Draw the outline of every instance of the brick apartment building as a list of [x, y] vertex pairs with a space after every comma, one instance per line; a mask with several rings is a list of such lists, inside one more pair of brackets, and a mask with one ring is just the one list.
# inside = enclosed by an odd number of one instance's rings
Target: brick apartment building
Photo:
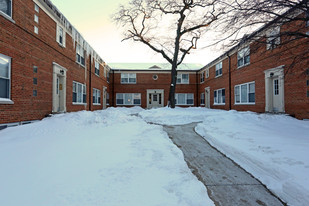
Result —
[[[52, 113], [103, 109], [108, 106], [132, 106], [136, 105], [146, 108], [166, 106], [169, 93], [170, 75], [169, 66], [165, 64], [111, 65], [111, 70], [84, 39], [81, 35], [49, 0], [3, 0], [0, 9], [0, 129], [8, 126], [22, 124], [41, 119]], [[279, 25], [274, 22], [251, 34], [262, 37], [269, 44], [262, 44], [255, 41], [246, 41], [231, 49], [204, 67], [196, 65], [183, 65], [179, 68], [176, 91], [176, 105], [181, 106], [202, 106], [207, 108], [245, 110], [260, 112], [286, 113], [301, 119], [309, 119], [309, 68], [308, 55], [309, 39], [305, 38], [289, 41], [288, 37], [273, 38], [269, 33], [281, 33], [293, 29], [309, 32], [309, 24], [302, 21]]]
[[109, 73], [109, 69], [104, 62], [78, 32], [53, 4], [48, 0], [5, 0], [1, 1], [0, 14], [0, 126], [9, 123], [16, 125], [43, 118], [51, 113], [101, 109], [106, 107], [109, 89], [108, 77]]

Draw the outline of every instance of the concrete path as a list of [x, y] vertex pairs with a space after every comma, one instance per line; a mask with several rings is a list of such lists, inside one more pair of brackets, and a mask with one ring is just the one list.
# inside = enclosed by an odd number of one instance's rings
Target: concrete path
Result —
[[280, 206], [285, 205], [265, 187], [261, 183], [231, 160], [215, 149], [205, 140], [194, 131], [194, 129], [197, 123], [192, 123], [192, 124], [177, 126], [164, 126], [164, 130], [168, 133], [173, 142], [182, 150], [186, 161], [193, 173], [197, 176], [199, 180], [203, 182], [207, 188], [210, 198], [214, 201], [217, 206]]

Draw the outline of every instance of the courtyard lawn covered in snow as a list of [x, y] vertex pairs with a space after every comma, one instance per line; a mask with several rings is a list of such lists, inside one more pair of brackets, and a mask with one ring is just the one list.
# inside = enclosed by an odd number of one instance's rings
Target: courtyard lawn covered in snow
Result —
[[284, 201], [290, 205], [297, 206], [308, 205], [309, 199], [309, 121], [302, 121], [283, 115], [259, 114], [249, 112], [245, 112], [214, 110], [202, 108], [177, 108], [173, 110], [168, 108], [160, 108], [162, 109], [144, 110], [138, 114], [147, 121], [161, 124], [172, 125], [186, 124], [192, 122], [202, 122], [196, 127], [196, 131], [215, 147], [232, 159], [250, 173], [257, 178]]
[[191, 172], [187, 166], [180, 150], [173, 144], [160, 126], [148, 124], [140, 118], [129, 114], [141, 112], [141, 108], [126, 109], [122, 108], [111, 108], [104, 111], [90, 112], [80, 112], [56, 115], [36, 123], [7, 129], [0, 131], [0, 205], [7, 206], [112, 206], [150, 206], [154, 205], [179, 206], [201, 206], [214, 205], [212, 201], [208, 198], [206, 188]]

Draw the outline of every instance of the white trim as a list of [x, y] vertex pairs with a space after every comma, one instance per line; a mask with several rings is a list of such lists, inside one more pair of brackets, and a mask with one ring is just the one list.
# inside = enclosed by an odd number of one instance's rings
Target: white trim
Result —
[[[99, 106], [100, 105], [101, 105], [101, 90], [94, 88], [93, 87], [93, 92], [92, 97], [95, 97], [96, 101], [100, 102], [98, 103], [94, 103], [93, 101], [93, 105]], [[99, 93], [99, 96], [96, 95]], [[100, 101], [97, 100], [99, 100], [100, 98]]]
[[[116, 105], [119, 106], [117, 105], [122, 106], [140, 106], [142, 101], [141, 98], [141, 93], [116, 93]], [[132, 95], [132, 104], [125, 104], [125, 94], [129, 94]], [[140, 95], [140, 99], [138, 100], [140, 100], [140, 104], [134, 104], [134, 99], [135, 101], [134, 95]], [[122, 95], [123, 104], [118, 104], [117, 101], [117, 95]]]
[[[194, 104], [194, 93], [175, 93], [175, 97], [176, 103], [175, 105], [182, 106], [193, 106]], [[178, 95], [180, 94], [184, 94], [185, 96], [185, 102], [187, 103], [183, 104], [179, 104], [178, 101]], [[192, 104], [187, 104], [188, 98], [188, 94], [193, 95], [193, 100], [192, 98], [193, 102]]]
[[9, 97], [7, 98], [0, 98], [0, 104], [14, 104], [14, 103], [11, 99], [11, 75], [12, 67], [11, 69], [12, 65], [12, 58], [6, 55], [0, 53], [0, 57], [2, 57], [6, 59], [8, 59], [9, 63], [8, 76], [7, 78], [3, 77], [2, 79], [8, 79], [9, 81], [9, 86], [8, 90], [9, 89], [8, 93]]
[[[214, 97], [214, 101], [213, 105], [215, 106], [216, 105], [225, 105], [226, 103], [226, 101], [225, 100], [226, 100], [225, 95], [224, 93], [224, 99], [225, 102], [223, 103], [216, 103], [215, 100], [215, 94]], [[222, 100], [222, 96], [223, 98], [222, 91], [223, 89], [225, 92], [225, 88], [222, 88], [214, 90], [214, 92], [217, 92], [217, 98], [218, 96], [218, 91], [221, 90], [221, 102]]]
[[[255, 97], [255, 101], [253, 102], [249, 102], [249, 85], [253, 83], [254, 83], [254, 89], [255, 87], [255, 81], [250, 81], [252, 82], [241, 83], [243, 84], [234, 85], [234, 105], [255, 105], [256, 101], [256, 93], [255, 91], [257, 90], [254, 90]], [[236, 87], [239, 86], [241, 88], [242, 85], [247, 85], [247, 102], [243, 103], [241, 103], [241, 89], [240, 89], [239, 93], [240, 91], [240, 103], [237, 103], [236, 100]]]
[[[74, 82], [76, 85], [76, 93], [75, 91], [76, 95], [76, 101], [75, 103], [72, 98], [72, 101], [73, 105], [86, 105], [87, 103], [87, 89], [86, 84], [83, 84], [79, 82], [75, 81], [73, 81], [72, 84], [72, 96], [74, 92]], [[82, 87], [81, 96], [82, 94], [81, 99], [82, 102], [77, 102], [78, 98], [77, 99], [78, 90], [77, 85], [81, 85]], [[86, 93], [85, 101], [86, 99], [86, 103], [84, 103], [84, 93], [85, 95]], [[84, 87], [85, 88], [85, 94], [84, 92]]]
[[38, 25], [39, 23], [39, 18], [35, 13], [34, 16], [34, 23], [35, 21]]
[[39, 34], [39, 28], [36, 26], [34, 26], [34, 32], [35, 34]]
[[[188, 73], [181, 73], [181, 72], [177, 74], [177, 77], [176, 82], [178, 84], [190, 84], [190, 74]], [[188, 82], [184, 82], [183, 80], [183, 76], [181, 75], [188, 75]], [[180, 80], [180, 82], [177, 81], [179, 78]]]
[[[56, 41], [60, 46], [65, 48], [66, 46], [66, 30], [63, 26], [58, 23], [56, 23]], [[62, 29], [62, 44], [59, 39], [61, 32], [60, 34], [60, 29]]]
[[[120, 78], [120, 83], [123, 84], [137, 84], [137, 77], [136, 73], [125, 73], [121, 73]], [[136, 77], [135, 78], [131, 77], [131, 79], [135, 79], [135, 82], [129, 82], [130, 80], [130, 75], [131, 75], [134, 74], [132, 75]], [[123, 82], [122, 79], [127, 79], [128, 82]], [[123, 77], [124, 75], [128, 75], [128, 77]]]
[[10, 16], [4, 12], [0, 10], [0, 14], [5, 17], [9, 19], [7, 20], [12, 19], [13, 13], [13, 7], [12, 9], [13, 5], [12, 1], [14, 0], [10, 0], [11, 5], [10, 8], [11, 12], [10, 10], [11, 15], [12, 16]]

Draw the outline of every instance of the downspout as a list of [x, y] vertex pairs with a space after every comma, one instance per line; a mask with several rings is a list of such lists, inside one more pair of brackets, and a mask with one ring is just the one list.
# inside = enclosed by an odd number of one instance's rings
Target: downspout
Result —
[[89, 60], [89, 111], [91, 111], [91, 101], [92, 97], [91, 92], [91, 76], [92, 78], [91, 71], [91, 67], [92, 69], [91, 61], [92, 63], [91, 58], [92, 58], [90, 54], [89, 56], [90, 57]]
[[231, 89], [232, 91], [231, 86], [231, 58], [229, 54], [227, 54], [228, 58], [229, 66], [229, 110], [233, 109], [232, 108], [231, 93]]
[[198, 106], [199, 98], [199, 75], [197, 70], [196, 72], [196, 105], [198, 108], [199, 104]]
[[114, 100], [115, 96], [114, 93], [115, 83], [114, 79], [115, 75], [114, 74], [114, 70], [112, 70], [113, 79], [112, 88], [112, 106], [115, 107], [114, 101], [115, 99]]

